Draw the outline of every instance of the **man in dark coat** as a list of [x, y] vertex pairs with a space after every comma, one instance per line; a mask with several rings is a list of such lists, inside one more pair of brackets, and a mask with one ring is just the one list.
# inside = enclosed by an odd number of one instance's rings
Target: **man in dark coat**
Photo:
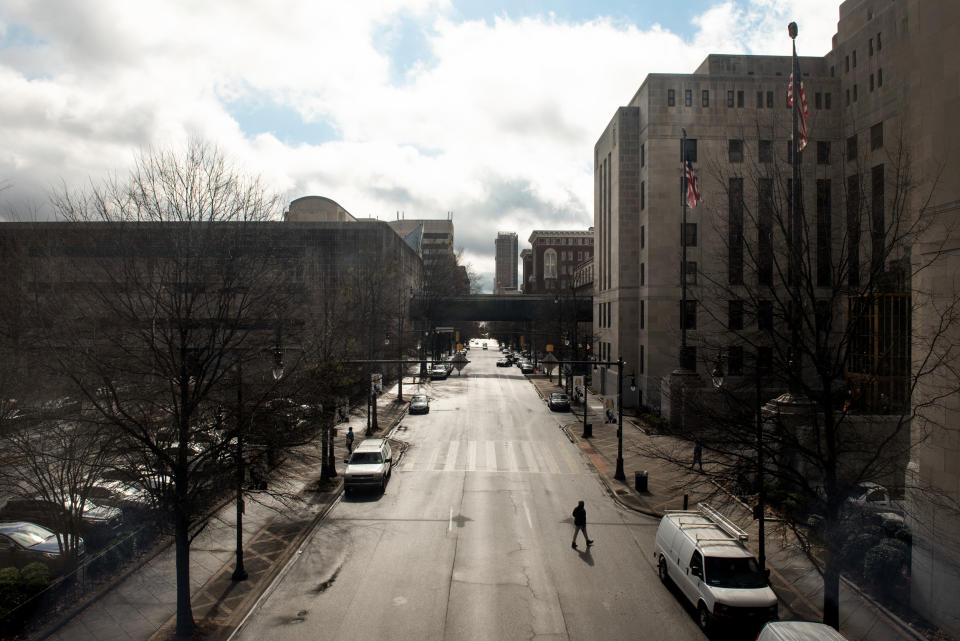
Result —
[[584, 501], [581, 500], [573, 511], [574, 525], [575, 527], [573, 539], [571, 547], [575, 549], [578, 547], [576, 542], [578, 533], [582, 531], [588, 547], [593, 544], [592, 540], [588, 538], [586, 527], [586, 512], [584, 506]]

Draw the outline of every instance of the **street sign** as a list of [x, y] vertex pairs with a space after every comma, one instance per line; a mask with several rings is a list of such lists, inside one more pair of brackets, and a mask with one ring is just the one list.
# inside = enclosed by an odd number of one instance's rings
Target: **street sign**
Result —
[[464, 354], [458, 353], [452, 361], [453, 366], [457, 369], [458, 373], [460, 373], [464, 367], [468, 364], [468, 362]]
[[551, 344], [547, 344], [545, 349], [548, 353], [552, 353], [554, 350], [554, 346]]
[[557, 367], [558, 359], [551, 353], [545, 357], [541, 360], [541, 364], [548, 374], [552, 374], [553, 370]]

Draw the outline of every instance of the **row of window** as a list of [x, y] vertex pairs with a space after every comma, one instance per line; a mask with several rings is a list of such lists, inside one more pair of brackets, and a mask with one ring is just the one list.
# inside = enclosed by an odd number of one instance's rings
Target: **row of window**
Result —
[[[745, 90], [727, 90], [726, 102], [727, 108], [745, 108]], [[759, 90], [756, 94], [755, 106], [757, 109], [774, 108], [774, 91], [770, 90], [765, 91]], [[832, 109], [832, 94], [828, 92], [816, 92], [814, 103], [815, 109]], [[667, 107], [676, 107], [676, 89], [667, 89]], [[684, 89], [684, 107], [693, 107], [693, 89]], [[710, 90], [701, 90], [700, 103], [702, 107], [710, 107]], [[791, 108], [784, 97], [784, 107]]]
[[[852, 49], [851, 54], [845, 55], [845, 72], [849, 73], [851, 69], [851, 58], [852, 60], [852, 68], [856, 68], [857, 64], [857, 53], [856, 49]], [[882, 50], [882, 36], [880, 31], [876, 35], [876, 51], [878, 52]], [[868, 54], [871, 58], [874, 54], [874, 39], [870, 38], [868, 41]]]
[[[879, 88], [883, 86], [883, 70], [881, 68], [877, 70], [876, 74], [870, 72], [869, 79], [869, 91], [873, 92], [875, 88]], [[845, 90], [846, 107], [851, 104], [851, 94], [852, 96], [852, 102], [857, 102], [858, 98], [858, 84], [852, 84], [852, 95], [850, 87]]]
[[593, 240], [592, 236], [579, 236], [577, 237], [545, 237], [537, 239], [537, 244], [542, 245], [593, 245]]

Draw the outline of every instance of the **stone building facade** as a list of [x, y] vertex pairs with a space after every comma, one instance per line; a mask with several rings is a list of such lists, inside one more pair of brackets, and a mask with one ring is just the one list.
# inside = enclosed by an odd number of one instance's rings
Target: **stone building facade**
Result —
[[[736, 317], [729, 297], [739, 278], [747, 287], [763, 277], [748, 264], [762, 253], [763, 178], [772, 171], [790, 185], [791, 110], [786, 103], [791, 56], [710, 55], [692, 74], [649, 74], [627, 106], [618, 108], [594, 146], [594, 220], [596, 243], [594, 290], [595, 355], [606, 361], [624, 357], [627, 376], [635, 370], [640, 404], [668, 412], [664, 382], [679, 366], [681, 311], [686, 312], [688, 344], [697, 349], [696, 366], [701, 380], [708, 380], [714, 360], [734, 342], [729, 327], [763, 323], [762, 317]], [[960, 4], [947, 2], [848, 0], [840, 5], [837, 32], [826, 56], [799, 58], [809, 111], [809, 140], [801, 161], [803, 224], [816, 288], [831, 284], [826, 266], [846, 261], [845, 279], [871, 271], [873, 256], [884, 256], [875, 293], [896, 304], [871, 316], [879, 323], [856, 340], [846, 377], [861, 386], [873, 406], [908, 393], [911, 322], [916, 335], [931, 336], [942, 316], [942, 310], [960, 292], [960, 240], [956, 224], [960, 190], [955, 113], [960, 103], [960, 80], [956, 67]], [[957, 389], [955, 356], [938, 376], [927, 376], [914, 389], [914, 407], [937, 398], [913, 423], [914, 441], [906, 486], [913, 537], [913, 606], [955, 634], [960, 628], [960, 612], [951, 596], [960, 589], [960, 444], [955, 427], [960, 421]], [[681, 267], [681, 141], [684, 131], [703, 201], [687, 213], [687, 264]], [[877, 253], [901, 205], [906, 213], [902, 221], [928, 231], [925, 242]], [[899, 371], [880, 373], [877, 352], [897, 350]], [[681, 277], [686, 279], [689, 307], [681, 310]], [[951, 326], [944, 345], [959, 342], [958, 328]], [[834, 309], [831, 314], [842, 322], [849, 318], [847, 309]], [[848, 300], [849, 306], [865, 303], [862, 297]], [[790, 42], [784, 28], [784, 50], [789, 53]], [[883, 337], [879, 327], [894, 328]]]
[[593, 231], [534, 230], [528, 240], [531, 246], [529, 257], [529, 271], [525, 258], [524, 267], [524, 294], [562, 294], [568, 291], [572, 285], [575, 269], [577, 265], [593, 256], [593, 246], [594, 240]]

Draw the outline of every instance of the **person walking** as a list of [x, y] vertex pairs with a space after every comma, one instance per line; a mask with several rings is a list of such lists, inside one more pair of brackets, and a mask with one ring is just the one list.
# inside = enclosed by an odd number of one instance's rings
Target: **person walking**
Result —
[[699, 440], [695, 441], [693, 456], [693, 461], [691, 465], [691, 469], [695, 465], [699, 465], [699, 470], [703, 472], [702, 459], [702, 448], [701, 444]]
[[572, 513], [575, 529], [571, 547], [575, 549], [578, 547], [576, 542], [578, 533], [581, 531], [588, 547], [593, 544], [593, 540], [589, 539], [586, 528], [586, 512], [584, 506], [584, 501], [580, 500]]
[[345, 442], [348, 452], [348, 454], [352, 453], [352, 448], [354, 440], [354, 435], [353, 430], [351, 425], [348, 430], [345, 436]]

